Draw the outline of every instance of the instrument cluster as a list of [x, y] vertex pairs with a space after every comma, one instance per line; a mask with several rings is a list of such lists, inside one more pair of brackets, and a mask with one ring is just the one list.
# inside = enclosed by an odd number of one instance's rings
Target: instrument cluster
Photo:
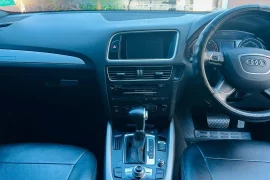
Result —
[[[222, 52], [228, 49], [237, 48], [246, 48], [244, 47], [255, 48], [266, 49], [264, 41], [258, 38], [258, 37], [251, 33], [241, 31], [225, 30], [220, 30], [209, 40], [206, 47], [206, 51], [221, 52]], [[186, 59], [190, 61], [190, 62], [194, 61], [192, 59], [193, 53], [195, 49], [195, 45], [197, 41], [197, 39], [190, 44], [188, 46], [185, 53]]]

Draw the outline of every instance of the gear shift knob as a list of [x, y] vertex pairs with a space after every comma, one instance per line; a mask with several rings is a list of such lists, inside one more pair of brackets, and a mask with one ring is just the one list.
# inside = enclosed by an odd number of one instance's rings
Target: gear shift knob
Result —
[[[144, 164], [145, 162], [145, 140], [146, 142], [145, 133], [145, 120], [149, 119], [148, 118], [148, 111], [146, 111], [146, 109], [142, 107], [138, 107], [130, 110], [128, 114], [129, 114], [130, 118], [136, 123], [136, 132], [135, 132], [131, 142], [131, 146], [127, 146], [127, 151], [129, 152], [126, 158], [127, 158], [129, 163], [138, 164]], [[140, 167], [136, 169], [136, 172], [134, 169], [134, 174], [137, 179], [143, 176], [145, 172], [141, 172], [144, 170]]]
[[148, 118], [148, 112], [145, 108], [141, 107], [137, 107], [139, 108], [134, 108], [130, 110], [128, 114], [129, 114], [130, 118], [136, 123], [136, 131], [140, 131], [144, 132], [145, 124], [145, 122]]

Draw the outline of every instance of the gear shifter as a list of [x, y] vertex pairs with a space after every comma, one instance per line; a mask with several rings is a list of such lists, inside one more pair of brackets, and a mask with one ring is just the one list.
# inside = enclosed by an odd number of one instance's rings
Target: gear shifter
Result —
[[145, 126], [145, 122], [148, 118], [148, 111], [144, 108], [141, 107], [137, 108], [133, 108], [133, 109], [129, 111], [129, 115], [131, 118], [136, 124], [136, 130], [135, 135], [134, 133], [136, 139], [139, 140], [143, 139], [145, 134], [144, 132]]
[[126, 161], [127, 163], [136, 164], [141, 164], [145, 163], [144, 146], [145, 148], [145, 120], [149, 119], [148, 118], [148, 111], [146, 111], [146, 109], [142, 107], [138, 107], [140, 108], [134, 108], [129, 111], [129, 115], [132, 120], [136, 123], [136, 130], [133, 137], [129, 143], [127, 144], [126, 155]]

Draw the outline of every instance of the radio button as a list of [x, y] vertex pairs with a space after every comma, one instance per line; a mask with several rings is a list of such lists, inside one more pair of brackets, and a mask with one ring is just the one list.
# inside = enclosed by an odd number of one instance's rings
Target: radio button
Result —
[[157, 110], [157, 106], [156, 105], [148, 104], [150, 105], [145, 105], [146, 110], [148, 110], [150, 112], [156, 112]]
[[161, 100], [168, 100], [168, 97], [161, 97]]
[[165, 86], [165, 84], [158, 84], [159, 89], [160, 88], [164, 88]]
[[167, 105], [162, 105], [161, 107], [161, 111], [164, 112], [168, 111], [167, 110]]
[[129, 111], [133, 108], [130, 106], [125, 106], [124, 109], [127, 113]]

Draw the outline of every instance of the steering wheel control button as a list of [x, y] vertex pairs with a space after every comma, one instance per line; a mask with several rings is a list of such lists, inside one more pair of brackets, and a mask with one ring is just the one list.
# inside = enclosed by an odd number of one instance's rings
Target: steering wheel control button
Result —
[[163, 159], [159, 159], [158, 161], [158, 165], [159, 167], [163, 167], [165, 165], [165, 161]]
[[143, 178], [145, 174], [145, 169], [141, 166], [136, 166], [135, 168], [134, 166], [133, 172], [133, 176], [136, 178]]
[[224, 57], [223, 53], [219, 52], [207, 52], [205, 56], [205, 57], [209, 62], [210, 63], [217, 65], [222, 65], [224, 62]]
[[249, 54], [251, 55], [245, 54], [247, 55], [240, 55], [239, 58], [241, 67], [243, 71], [249, 74], [268, 74], [270, 71], [270, 57], [265, 56], [261, 55], [255, 55]]
[[117, 167], [115, 168], [114, 169], [114, 177], [117, 178], [122, 178], [122, 171], [121, 167]]

